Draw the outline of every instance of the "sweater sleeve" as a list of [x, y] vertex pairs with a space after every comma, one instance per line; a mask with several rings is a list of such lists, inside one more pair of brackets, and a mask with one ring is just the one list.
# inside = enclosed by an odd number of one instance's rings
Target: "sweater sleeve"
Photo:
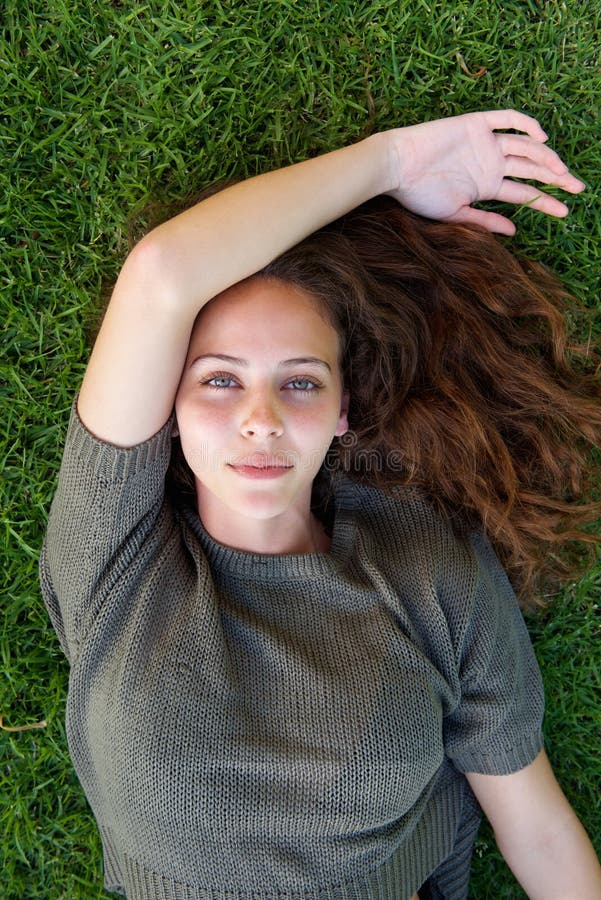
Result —
[[458, 704], [443, 722], [446, 754], [460, 771], [487, 774], [510, 774], [523, 768], [534, 760], [543, 747], [542, 725], [544, 709], [544, 692], [541, 675], [525, 622], [510, 583], [490, 543], [481, 535], [475, 535], [472, 540], [477, 564], [477, 578], [471, 606], [471, 615], [464, 632], [460, 656], [460, 670], [461, 696]]
[[127, 569], [128, 563], [153, 529], [164, 502], [166, 473], [170, 458], [173, 416], [150, 440], [131, 448], [119, 448], [98, 439], [87, 429], [79, 418], [75, 399], [72, 407], [56, 490], [50, 509], [47, 529], [40, 556], [40, 582], [43, 599], [65, 655], [72, 663], [88, 630], [114, 586]]

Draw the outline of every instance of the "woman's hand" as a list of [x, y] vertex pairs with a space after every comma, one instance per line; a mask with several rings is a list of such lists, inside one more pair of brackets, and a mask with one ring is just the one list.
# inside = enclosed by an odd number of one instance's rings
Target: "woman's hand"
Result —
[[[516, 178], [556, 185], [571, 193], [579, 193], [585, 185], [572, 175], [556, 153], [544, 144], [548, 137], [534, 118], [513, 110], [472, 113], [385, 132], [389, 139], [391, 183], [398, 185], [387, 192], [405, 207], [424, 216], [446, 221], [478, 224], [490, 231], [511, 235], [515, 233], [515, 227], [509, 219], [499, 214], [471, 208], [474, 201], [495, 200], [528, 206], [551, 215], [562, 217], [569, 213], [566, 205], [531, 185], [512, 180]], [[526, 134], [495, 133], [496, 129], [515, 129]]]

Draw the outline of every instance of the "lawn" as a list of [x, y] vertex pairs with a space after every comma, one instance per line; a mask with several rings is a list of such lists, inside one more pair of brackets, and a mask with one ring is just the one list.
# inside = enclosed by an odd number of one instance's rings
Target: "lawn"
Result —
[[[86, 334], [103, 289], [114, 278], [127, 254], [128, 217], [150, 200], [172, 201], [218, 178], [249, 176], [345, 145], [376, 131], [478, 109], [513, 107], [535, 114], [572, 170], [587, 183], [587, 191], [568, 201], [572, 212], [567, 220], [549, 220], [526, 208], [511, 212], [519, 230], [509, 246], [553, 267], [590, 310], [599, 310], [600, 214], [595, 188], [601, 165], [600, 67], [601, 7], [598, 3], [482, 0], [428, 3], [423, 0], [300, 0], [97, 2], [86, 0], [5, 0], [0, 28], [1, 141], [0, 190], [0, 315], [3, 326], [2, 396], [3, 540], [0, 713], [9, 728], [45, 722], [45, 727], [0, 733], [1, 774], [0, 807], [0, 895], [7, 900], [110, 897], [103, 891], [100, 846], [94, 821], [69, 759], [63, 724], [69, 669], [42, 603], [37, 581], [37, 563], [72, 399], [84, 372], [87, 356]], [[527, 619], [547, 689], [546, 746], [559, 782], [601, 852], [599, 654], [600, 565], [556, 599], [545, 614]], [[480, 830], [473, 866], [472, 897], [497, 899], [525, 897], [497, 851], [487, 824]]]

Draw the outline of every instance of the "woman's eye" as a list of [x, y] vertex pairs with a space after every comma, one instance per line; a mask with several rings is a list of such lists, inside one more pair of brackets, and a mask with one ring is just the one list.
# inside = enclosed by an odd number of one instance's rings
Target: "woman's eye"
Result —
[[299, 378], [293, 380], [287, 383], [294, 386], [294, 390], [306, 391], [310, 391], [318, 389], [320, 385], [313, 381], [308, 379], [303, 379]]
[[227, 375], [215, 375], [201, 383], [215, 389], [222, 389], [227, 388], [236, 383], [232, 377]]

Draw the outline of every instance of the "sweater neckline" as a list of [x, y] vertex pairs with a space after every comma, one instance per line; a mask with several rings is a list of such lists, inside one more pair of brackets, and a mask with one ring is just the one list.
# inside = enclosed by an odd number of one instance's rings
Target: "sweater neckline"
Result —
[[335, 509], [331, 545], [327, 552], [319, 551], [290, 554], [259, 554], [232, 548], [215, 540], [206, 530], [196, 510], [190, 506], [182, 507], [181, 512], [185, 521], [199, 541], [210, 565], [212, 571], [227, 573], [227, 577], [236, 577], [258, 581], [266, 581], [320, 577], [344, 566], [350, 556], [355, 542], [357, 526], [354, 512], [358, 505], [356, 485], [347, 477], [340, 474], [333, 477], [332, 486]]

